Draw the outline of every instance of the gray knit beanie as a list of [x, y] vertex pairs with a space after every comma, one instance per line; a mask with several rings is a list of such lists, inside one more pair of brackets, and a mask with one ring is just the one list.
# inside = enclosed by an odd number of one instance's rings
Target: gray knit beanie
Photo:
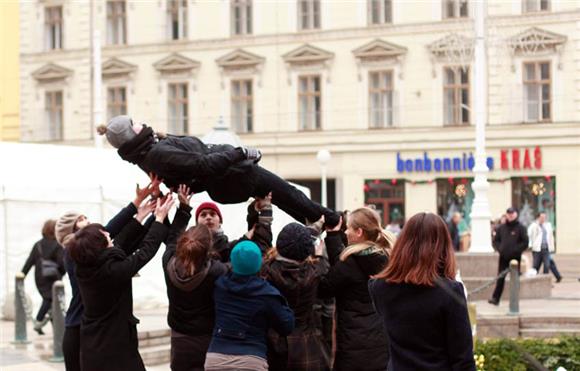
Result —
[[73, 211], [69, 211], [60, 217], [57, 222], [55, 226], [55, 235], [57, 242], [63, 246], [65, 246], [66, 242], [71, 238], [73, 233], [74, 227], [81, 214]]
[[121, 115], [112, 118], [108, 123], [107, 127], [106, 134], [107, 139], [112, 146], [116, 148], [120, 148], [123, 144], [133, 139], [137, 134], [133, 131], [132, 126], [132, 121], [130, 117], [125, 115]]

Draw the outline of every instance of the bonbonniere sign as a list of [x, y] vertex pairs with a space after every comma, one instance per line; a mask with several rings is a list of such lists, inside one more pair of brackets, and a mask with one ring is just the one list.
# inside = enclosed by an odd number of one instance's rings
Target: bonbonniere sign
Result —
[[[414, 158], [406, 158], [402, 156], [400, 152], [397, 152], [396, 161], [397, 173], [428, 172], [455, 172], [472, 171], [475, 165], [475, 158], [472, 152], [468, 153], [464, 152], [457, 156], [453, 157], [438, 157], [430, 156], [429, 152], [424, 152], [423, 156]], [[504, 171], [509, 170], [521, 170], [542, 169], [542, 155], [540, 147], [533, 148], [500, 150], [500, 169]], [[496, 162], [492, 156], [486, 158], [486, 163], [490, 171], [494, 170]]]

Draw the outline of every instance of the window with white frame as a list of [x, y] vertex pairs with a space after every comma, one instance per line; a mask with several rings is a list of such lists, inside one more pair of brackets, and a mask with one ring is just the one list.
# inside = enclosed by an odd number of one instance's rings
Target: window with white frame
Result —
[[444, 125], [462, 125], [469, 124], [470, 120], [470, 94], [469, 71], [469, 67], [454, 66], [450, 67], [444, 67], [443, 77], [444, 81], [443, 91], [444, 95]]
[[62, 6], [46, 7], [45, 10], [45, 44], [47, 50], [54, 50], [63, 48], [63, 27]]
[[310, 75], [308, 76], [300, 76], [298, 85], [299, 113], [299, 126], [300, 130], [316, 130], [321, 129], [322, 112], [321, 81], [321, 75]]
[[392, 23], [392, 10], [393, 0], [369, 0], [369, 24], [374, 25]]
[[187, 24], [188, 0], [168, 0], [167, 5], [168, 29], [169, 38], [172, 40], [181, 40], [187, 38]]
[[47, 125], [48, 140], [54, 141], [63, 140], [63, 91], [49, 91], [45, 93], [45, 121]]
[[523, 12], [526, 13], [548, 11], [550, 10], [550, 0], [522, 0]]
[[299, 30], [303, 30], [320, 29], [320, 6], [321, 8], [320, 0], [298, 0], [298, 26]]
[[552, 110], [551, 103], [551, 79], [550, 62], [544, 61], [542, 62], [525, 62], [523, 65], [523, 73], [525, 116], [525, 122], [542, 122], [551, 121], [551, 114]]
[[107, 43], [110, 45], [117, 45], [126, 44], [127, 37], [126, 18], [126, 4], [125, 0], [107, 0]]
[[253, 132], [253, 97], [252, 80], [245, 79], [247, 80], [233, 80], [231, 84], [231, 106], [232, 114], [231, 112], [233, 126], [236, 132], [241, 133]]
[[168, 87], [168, 132], [175, 135], [184, 135], [188, 134], [188, 83], [170, 83]]
[[468, 0], [443, 0], [443, 19], [458, 18], [465, 18], [469, 16], [468, 9]]
[[109, 119], [119, 115], [123, 115], [127, 114], [127, 110], [126, 87], [109, 87], [107, 90], [107, 114]]
[[232, 33], [235, 35], [243, 35], [252, 34], [252, 0], [231, 0], [231, 11]]
[[369, 73], [369, 126], [372, 128], [383, 128], [393, 126], [393, 71], [377, 71]]

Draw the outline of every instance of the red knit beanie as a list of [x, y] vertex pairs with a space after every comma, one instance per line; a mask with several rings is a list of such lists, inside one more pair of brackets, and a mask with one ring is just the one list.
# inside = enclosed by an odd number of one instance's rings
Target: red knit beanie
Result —
[[211, 202], [205, 202], [201, 204], [200, 204], [198, 208], [196, 209], [195, 216], [196, 222], [202, 210], [206, 209], [210, 209], [216, 212], [219, 218], [221, 224], [223, 224], [223, 218], [221, 213], [218, 207], [215, 203]]

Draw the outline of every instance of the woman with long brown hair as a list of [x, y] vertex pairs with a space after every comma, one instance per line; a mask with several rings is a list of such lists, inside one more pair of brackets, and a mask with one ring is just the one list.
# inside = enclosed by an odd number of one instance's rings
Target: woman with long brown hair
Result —
[[213, 258], [210, 253], [212, 246], [212, 233], [206, 225], [201, 224], [184, 231], [191, 217], [191, 209], [189, 202], [191, 197], [189, 188], [183, 186], [179, 187], [178, 197], [180, 204], [175, 216], [172, 229], [166, 243], [167, 247], [162, 260], [169, 302], [168, 323], [171, 328], [171, 370], [176, 371], [184, 371], [203, 370], [207, 351], [211, 339], [215, 319], [213, 298], [214, 284], [216, 279], [227, 272], [226, 266], [217, 259]]
[[388, 361], [388, 343], [380, 319], [372, 305], [368, 289], [368, 280], [384, 268], [388, 260], [388, 251], [395, 239], [381, 228], [379, 215], [371, 208], [359, 208], [349, 214], [345, 233], [348, 241], [348, 247], [344, 247], [339, 229], [341, 224], [328, 231], [325, 242], [331, 267], [330, 271], [321, 281], [319, 287], [319, 296], [325, 298], [332, 297], [336, 298], [336, 351], [333, 370], [385, 371]]
[[437, 215], [430, 213], [420, 213], [413, 216], [405, 225], [393, 248], [387, 267], [369, 282], [369, 289], [375, 308], [381, 317], [389, 339], [390, 357], [388, 371], [413, 370], [475, 370], [472, 345], [472, 338], [463, 286], [455, 280], [455, 259], [451, 239], [445, 222]]

